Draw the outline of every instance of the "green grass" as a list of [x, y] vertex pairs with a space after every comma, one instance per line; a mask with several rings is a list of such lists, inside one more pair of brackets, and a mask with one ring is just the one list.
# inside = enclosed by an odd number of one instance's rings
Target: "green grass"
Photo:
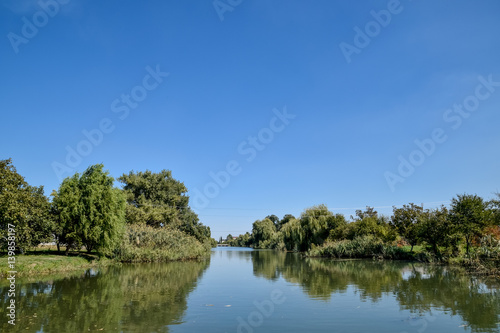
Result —
[[[94, 255], [79, 254], [73, 253], [67, 256], [46, 252], [32, 252], [25, 255], [15, 255], [15, 265], [16, 277], [20, 277], [38, 275], [36, 276], [64, 272], [68, 272], [82, 270], [101, 265], [108, 264], [110, 260], [100, 260]], [[5, 277], [11, 269], [8, 266], [7, 256], [0, 256], [0, 276]]]

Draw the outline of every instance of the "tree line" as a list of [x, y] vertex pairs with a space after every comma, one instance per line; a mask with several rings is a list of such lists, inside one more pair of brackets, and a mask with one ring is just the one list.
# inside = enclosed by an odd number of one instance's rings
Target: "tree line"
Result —
[[80, 250], [83, 246], [87, 251], [109, 256], [116, 255], [125, 244], [132, 245], [138, 248], [146, 244], [152, 249], [156, 246], [155, 242], [170, 238], [188, 242], [192, 247], [204, 244], [212, 245], [210, 228], [200, 223], [198, 217], [190, 207], [185, 185], [172, 177], [171, 171], [165, 169], [156, 174], [150, 171], [125, 173], [117, 179], [124, 187], [118, 188], [114, 186], [115, 179], [105, 170], [102, 164], [91, 165], [81, 174], [77, 173], [63, 180], [58, 189], [53, 191], [50, 199], [44, 195], [43, 185], [38, 187], [29, 185], [12, 164], [12, 159], [0, 160], [0, 250], [7, 250], [7, 224], [14, 225], [16, 234], [16, 250], [22, 253], [44, 242], [55, 242], [59, 251], [64, 245], [66, 254], [71, 250]]
[[462, 249], [467, 254], [475, 247], [481, 244], [492, 244], [498, 247], [500, 238], [500, 193], [493, 199], [488, 201], [474, 194], [460, 194], [453, 198], [449, 207], [442, 206], [438, 208], [428, 209], [413, 203], [394, 208], [391, 216], [380, 215], [373, 207], [368, 207], [364, 210], [356, 210], [355, 214], [348, 221], [344, 215], [333, 213], [323, 204], [306, 209], [298, 218], [288, 214], [281, 219], [274, 215], [268, 215], [264, 219], [255, 221], [252, 226], [252, 232], [236, 237], [229, 235], [227, 242], [233, 246], [243, 246], [264, 249], [275, 249], [291, 251], [305, 252], [317, 247], [341, 241], [351, 241], [365, 237], [396, 246], [408, 245], [412, 253], [415, 245], [421, 245], [434, 254], [448, 253], [457, 254]]

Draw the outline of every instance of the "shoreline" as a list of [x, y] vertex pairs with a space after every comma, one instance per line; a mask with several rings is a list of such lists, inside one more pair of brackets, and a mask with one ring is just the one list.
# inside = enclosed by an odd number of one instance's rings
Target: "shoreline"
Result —
[[[71, 253], [67, 256], [62, 254], [52, 253], [44, 253], [37, 252], [16, 256], [16, 261], [15, 265], [16, 277], [25, 278], [31, 278], [35, 276], [44, 276], [54, 274], [68, 274], [68, 276], [79, 271], [85, 271], [91, 268], [95, 268], [104, 267], [112, 265], [120, 265], [135, 262], [126, 262], [100, 257], [94, 254], [80, 253]], [[370, 260], [406, 262], [415, 262], [433, 265], [439, 265], [459, 268], [463, 269], [469, 274], [489, 278], [500, 279], [500, 269], [495, 266], [491, 266], [492, 261], [476, 259], [458, 258], [433, 258], [433, 260], [423, 260], [414, 254], [412, 257], [400, 258], [385, 258], [374, 255], [361, 257], [341, 257], [310, 255], [306, 252], [299, 252], [304, 258], [339, 260]], [[0, 278], [7, 278], [9, 270], [6, 263], [0, 269]], [[176, 260], [168, 259], [154, 262], [168, 262], [198, 260], [201, 258], [181, 258]], [[0, 258], [7, 260], [7, 256], [3, 255]]]
[[[38, 276], [44, 276], [54, 274], [68, 273], [70, 275], [79, 271], [85, 271], [91, 268], [100, 268], [113, 265], [131, 264], [138, 263], [165, 262], [185, 261], [198, 260], [202, 259], [201, 257], [195, 258], [190, 257], [173, 259], [165, 258], [163, 260], [134, 262], [135, 261], [121, 261], [104, 257], [100, 257], [95, 254], [79, 253], [71, 253], [68, 255], [53, 253], [44, 253], [36, 252], [23, 255], [17, 255], [14, 269], [16, 278], [24, 278]], [[0, 267], [0, 278], [4, 279], [10, 275], [8, 272], [12, 270], [8, 268], [7, 256], [3, 254], [0, 257], [1, 264]]]

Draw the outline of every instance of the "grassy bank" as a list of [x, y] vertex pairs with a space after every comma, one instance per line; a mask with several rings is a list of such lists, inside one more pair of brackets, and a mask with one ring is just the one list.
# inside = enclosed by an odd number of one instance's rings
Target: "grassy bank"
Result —
[[[209, 255], [211, 247], [209, 241], [203, 243], [179, 230], [165, 228], [159, 229], [146, 226], [130, 226], [122, 242], [117, 249], [106, 257], [93, 252], [89, 253], [83, 251], [70, 251], [68, 256], [64, 255], [65, 247], [61, 248], [61, 253], [57, 252], [55, 246], [40, 246], [32, 251], [28, 251], [25, 255], [15, 255], [15, 265], [16, 277], [37, 276], [58, 273], [64, 273], [84, 271], [92, 267], [98, 267], [125, 262], [162, 262], [195, 259], [199, 259]], [[6, 254], [0, 256], [0, 276], [4, 278], [9, 270]]]
[[[113, 262], [111, 260], [101, 259], [94, 255], [88, 255], [84, 254], [80, 255], [73, 253], [67, 256], [56, 254], [49, 252], [32, 252], [25, 255], [17, 255], [15, 258], [15, 265], [16, 277], [36, 276], [57, 273], [67, 272], [84, 271], [92, 267], [107, 265]], [[1, 262], [0, 269], [0, 276], [5, 277], [10, 269], [9, 269], [6, 255], [1, 257], [0, 258]]]

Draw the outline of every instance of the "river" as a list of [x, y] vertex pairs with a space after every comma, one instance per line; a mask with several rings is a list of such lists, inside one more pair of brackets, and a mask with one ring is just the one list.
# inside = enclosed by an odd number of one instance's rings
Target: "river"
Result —
[[153, 264], [129, 264], [90, 270], [83, 274], [67, 276], [48, 276], [36, 279], [19, 280], [16, 289], [16, 326], [8, 325], [5, 313], [8, 286], [0, 284], [0, 294], [3, 299], [1, 332], [171, 332], [175, 333], [188, 332], [216, 333], [227, 332], [245, 333], [262, 332], [417, 332], [500, 332], [500, 288], [498, 282], [478, 279], [452, 268], [413, 263], [363, 260], [335, 260], [303, 258], [297, 254], [236, 248], [214, 248], [210, 260]]

